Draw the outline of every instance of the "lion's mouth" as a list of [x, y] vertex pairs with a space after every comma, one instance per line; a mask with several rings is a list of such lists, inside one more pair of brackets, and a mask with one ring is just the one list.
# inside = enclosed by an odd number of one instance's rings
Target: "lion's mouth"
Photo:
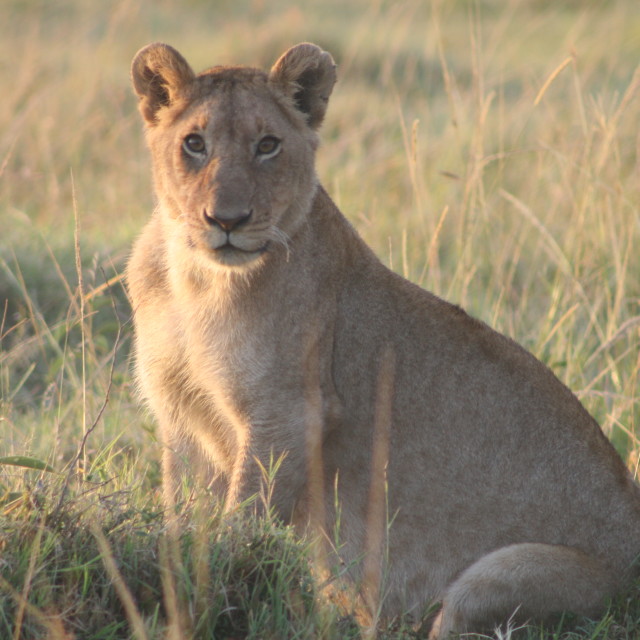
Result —
[[211, 250], [215, 253], [235, 253], [237, 252], [250, 255], [253, 254], [259, 255], [266, 252], [268, 248], [269, 241], [255, 249], [249, 249], [240, 247], [234, 244], [230, 240], [226, 239], [228, 240], [222, 245]]
[[271, 240], [264, 240], [262, 244], [252, 245], [248, 238], [228, 238], [218, 238], [219, 245], [212, 238], [187, 232], [186, 237], [187, 246], [206, 255], [214, 262], [228, 266], [240, 266], [258, 262], [261, 257], [270, 250]]
[[259, 264], [261, 258], [268, 250], [269, 242], [254, 248], [239, 247], [228, 240], [225, 243], [217, 247], [209, 247], [209, 255], [213, 262], [225, 267], [234, 268], [241, 268]]

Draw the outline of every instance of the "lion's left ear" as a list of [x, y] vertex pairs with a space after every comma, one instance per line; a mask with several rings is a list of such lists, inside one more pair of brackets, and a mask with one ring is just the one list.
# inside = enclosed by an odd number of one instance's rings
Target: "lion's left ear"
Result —
[[305, 114], [310, 127], [317, 129], [322, 122], [327, 108], [329, 98], [336, 80], [336, 66], [331, 55], [314, 44], [303, 43], [290, 48], [280, 57], [271, 70], [269, 80], [288, 96], [292, 98], [297, 108]]

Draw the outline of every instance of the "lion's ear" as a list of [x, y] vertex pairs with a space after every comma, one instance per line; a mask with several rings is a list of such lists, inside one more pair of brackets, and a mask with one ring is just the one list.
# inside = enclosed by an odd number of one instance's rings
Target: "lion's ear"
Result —
[[314, 44], [302, 43], [291, 48], [280, 57], [271, 70], [269, 80], [288, 96], [292, 98], [297, 108], [306, 115], [309, 126], [316, 129], [320, 126], [325, 114], [329, 98], [336, 80], [336, 66], [331, 55]]
[[196, 76], [189, 65], [180, 53], [168, 45], [160, 43], [153, 43], [141, 49], [133, 59], [131, 71], [133, 87], [140, 100], [139, 109], [146, 123], [151, 126], [157, 123], [157, 113], [160, 108], [170, 105], [176, 97]]

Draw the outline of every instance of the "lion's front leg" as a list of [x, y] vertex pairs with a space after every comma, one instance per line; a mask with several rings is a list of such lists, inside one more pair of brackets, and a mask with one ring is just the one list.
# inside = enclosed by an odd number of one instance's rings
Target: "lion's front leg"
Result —
[[[164, 506], [168, 515], [175, 514], [187, 503], [191, 502], [192, 497], [206, 493], [217, 497], [221, 505], [228, 491], [229, 481], [220, 471], [211, 456], [207, 454], [201, 443], [193, 434], [185, 430], [170, 419], [160, 419], [159, 438], [162, 449], [162, 489]], [[190, 490], [184, 491], [187, 485], [191, 485]]]
[[305, 499], [309, 476], [313, 469], [312, 458], [319, 445], [313, 445], [309, 426], [304, 419], [294, 421], [290, 418], [288, 424], [284, 420], [270, 425], [251, 425], [246, 445], [239, 454], [230, 479], [226, 505], [227, 510], [234, 508], [238, 505], [251, 500], [257, 513], [264, 513], [269, 510], [285, 522], [290, 522], [296, 505], [301, 499]]
[[[225, 409], [228, 424], [233, 425], [237, 436], [238, 452], [230, 479], [227, 507], [231, 508], [257, 495], [256, 506], [258, 512], [268, 509], [285, 522], [291, 522], [295, 511], [299, 517], [309, 516], [309, 512], [323, 509], [323, 448], [326, 437], [341, 421], [342, 405], [335, 391], [330, 373], [330, 358], [332, 339], [329, 329], [325, 327], [321, 333], [312, 331], [296, 340], [292, 338], [279, 351], [286, 353], [288, 348], [297, 347], [282, 361], [273, 362], [273, 356], [268, 354], [260, 360], [272, 363], [261, 376], [239, 375], [234, 385], [226, 387], [225, 402], [219, 404], [220, 410]], [[274, 389], [273, 372], [280, 372], [279, 385]]]

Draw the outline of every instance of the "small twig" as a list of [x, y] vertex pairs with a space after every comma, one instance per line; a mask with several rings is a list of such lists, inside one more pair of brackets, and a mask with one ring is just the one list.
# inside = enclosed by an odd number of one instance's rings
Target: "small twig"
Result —
[[111, 286], [120, 282], [125, 279], [125, 273], [119, 273], [107, 280], [102, 284], [86, 294], [84, 297], [85, 303], [91, 300], [95, 297], [103, 293], [107, 289], [111, 290]]
[[73, 473], [80, 459], [84, 453], [88, 439], [95, 430], [105, 410], [109, 400], [112, 387], [115, 368], [116, 356], [119, 347], [122, 330], [122, 326], [118, 318], [112, 295], [111, 300], [115, 315], [118, 322], [118, 327], [113, 348], [111, 352], [112, 356], [111, 364], [106, 392], [101, 406], [90, 428], [85, 430], [81, 443], [76, 454], [70, 463], [65, 479], [58, 503], [51, 515], [57, 514], [61, 508]]
[[[85, 441], [88, 434], [86, 427], [87, 399], [86, 394], [86, 349], [85, 316], [84, 311], [85, 307], [84, 292], [84, 286], [80, 246], [80, 225], [73, 172], [71, 172], [71, 176], [72, 198], [75, 224], [74, 227], [74, 242], [75, 262], [78, 281], [79, 308], [81, 339], [81, 357], [82, 379], [82, 425], [84, 437], [83, 442]], [[86, 458], [82, 467], [86, 470]], [[80, 450], [84, 454], [84, 445]]]

